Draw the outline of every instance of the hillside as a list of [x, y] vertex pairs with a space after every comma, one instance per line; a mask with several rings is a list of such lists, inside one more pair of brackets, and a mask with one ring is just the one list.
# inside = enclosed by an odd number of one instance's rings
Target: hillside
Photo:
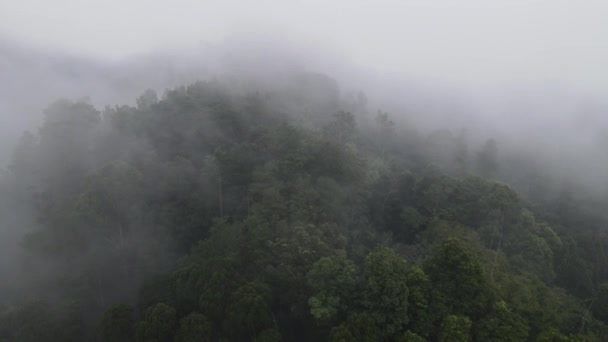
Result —
[[426, 131], [369, 106], [365, 94], [343, 96], [336, 82], [323, 74], [301, 73], [286, 78], [284, 86], [268, 90], [236, 89], [223, 80], [199, 82], [171, 89], [161, 96], [148, 90], [131, 105], [113, 106], [101, 111], [86, 101], [57, 100], [46, 109], [39, 132], [25, 134], [15, 151], [9, 170], [0, 180], [0, 213], [5, 225], [25, 234], [18, 252], [20, 266], [1, 286], [0, 341], [501, 341], [601, 341], [608, 333], [608, 265], [605, 199], [583, 195], [575, 189], [546, 183], [527, 158], [515, 160], [502, 157], [500, 143], [493, 139], [471, 144], [465, 131]]

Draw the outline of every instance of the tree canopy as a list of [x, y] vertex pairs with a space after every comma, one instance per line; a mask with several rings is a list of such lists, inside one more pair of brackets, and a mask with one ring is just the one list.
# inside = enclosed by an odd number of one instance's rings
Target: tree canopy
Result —
[[565, 195], [542, 201], [523, 195], [521, 184], [509, 184], [497, 139], [474, 146], [461, 134], [444, 131], [411, 134], [415, 127], [401, 127], [389, 112], [368, 113], [363, 94], [351, 101], [341, 98], [332, 79], [308, 75], [279, 93], [247, 93], [217, 81], [201, 82], [168, 90], [162, 97], [148, 90], [131, 106], [108, 107], [103, 112], [84, 102], [63, 100], [50, 105], [38, 133], [25, 133], [2, 184], [7, 190], [1, 202], [27, 207], [36, 216], [36, 224], [24, 231], [21, 247], [27, 274], [13, 294], [0, 302], [0, 341], [144, 341], [148, 342], [239, 341], [600, 341], [608, 335], [608, 240], [600, 205], [577, 210], [586, 204]]

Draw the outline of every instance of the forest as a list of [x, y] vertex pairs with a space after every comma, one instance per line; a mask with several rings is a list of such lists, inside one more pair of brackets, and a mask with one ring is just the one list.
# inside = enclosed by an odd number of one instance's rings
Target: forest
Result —
[[452, 129], [426, 131], [403, 115], [372, 107], [364, 93], [344, 93], [330, 76], [303, 72], [292, 75], [284, 86], [271, 89], [235, 86], [231, 80], [208, 80], [168, 89], [161, 95], [150, 89], [137, 98], [136, 104], [97, 108], [86, 100], [59, 100], [49, 105], [38, 128], [24, 133], [5, 172], [0, 175], [0, 224], [19, 236], [19, 245], [1, 253], [16, 257], [0, 261], [0, 342], [55, 342], [334, 341], [605, 341], [608, 334], [608, 194], [585, 191], [575, 182], [551, 177], [551, 170], [540, 168], [529, 153], [515, 158], [498, 139], [472, 140], [468, 131]]

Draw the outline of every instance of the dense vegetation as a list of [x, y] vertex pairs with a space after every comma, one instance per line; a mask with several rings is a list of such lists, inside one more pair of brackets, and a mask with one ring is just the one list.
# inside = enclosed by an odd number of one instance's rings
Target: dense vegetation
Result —
[[341, 97], [335, 83], [323, 76], [303, 74], [275, 93], [246, 91], [218, 82], [201, 82], [167, 91], [160, 101], [152, 90], [141, 95], [135, 107], [119, 106], [99, 111], [85, 102], [59, 101], [49, 106], [38, 134], [25, 134], [1, 183], [3, 217], [12, 216], [11, 208], [29, 208], [36, 220], [12, 222], [27, 232], [21, 243], [20, 274], [3, 283], [0, 341], [451, 341], [599, 341], [608, 334], [608, 286], [607, 221], [600, 199], [583, 200], [568, 186], [548, 186], [542, 177], [527, 177], [532, 167], [520, 160], [516, 167], [500, 158], [500, 145], [491, 139], [478, 146], [469, 146], [466, 134], [447, 131], [423, 133], [411, 125], [396, 125], [389, 113], [368, 110], [364, 94]]

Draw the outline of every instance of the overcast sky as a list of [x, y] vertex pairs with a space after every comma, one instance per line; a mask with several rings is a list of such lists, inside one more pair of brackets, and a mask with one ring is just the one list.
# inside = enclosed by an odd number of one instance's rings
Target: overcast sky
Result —
[[217, 1], [173, 0], [169, 1], [135, 0], [0, 0], [0, 33], [17, 40], [92, 56], [115, 59], [162, 48], [194, 45], [203, 42], [217, 42], [232, 34], [242, 32], [266, 33], [272, 32], [288, 39], [294, 37], [321, 41], [346, 56], [355, 63], [383, 70], [468, 82], [563, 82], [572, 87], [608, 91], [608, 1], [594, 0], [573, 1], [553, 0], [450, 0], [443, 1], [423, 0], [327, 1], [317, 0], [299, 1], [277, 0], [237, 1], [225, 0]]

